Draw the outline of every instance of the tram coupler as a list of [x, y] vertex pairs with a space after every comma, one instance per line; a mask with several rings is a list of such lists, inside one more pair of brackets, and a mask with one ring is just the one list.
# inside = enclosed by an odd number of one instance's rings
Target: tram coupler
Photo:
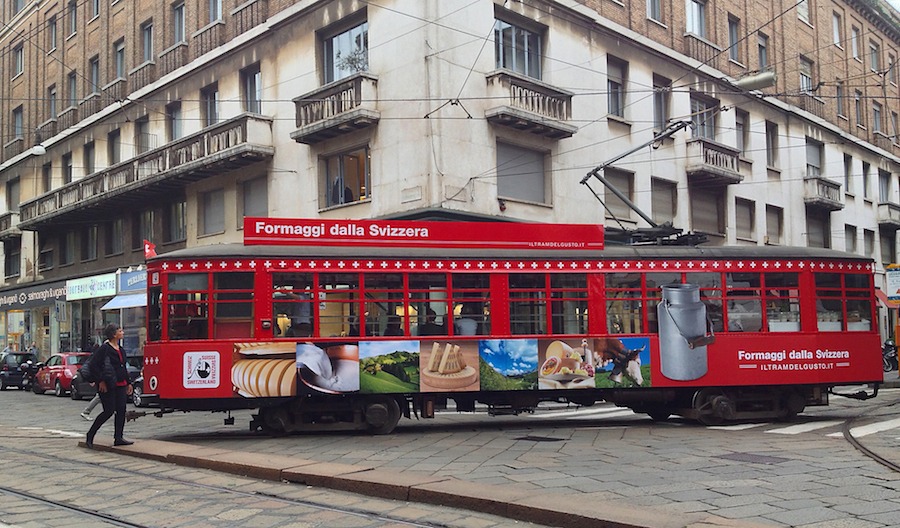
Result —
[[224, 425], [234, 425], [236, 419], [232, 416], [230, 411], [228, 411], [228, 415], [224, 420]]
[[829, 388], [829, 393], [833, 394], [836, 396], [840, 396], [852, 399], [861, 400], [866, 400], [874, 398], [878, 395], [879, 385], [880, 384], [876, 383], [872, 385], [873, 389], [871, 395], [865, 390], [860, 390], [854, 393], [850, 394], [844, 394], [837, 392], [835, 392], [833, 388]]

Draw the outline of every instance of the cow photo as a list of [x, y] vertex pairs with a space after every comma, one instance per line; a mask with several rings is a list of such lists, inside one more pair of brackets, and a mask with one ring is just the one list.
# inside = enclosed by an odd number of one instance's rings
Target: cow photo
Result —
[[595, 384], [597, 388], [647, 387], [651, 386], [650, 371], [650, 345], [649, 338], [643, 337], [625, 337], [621, 338], [607, 337], [593, 339], [593, 358], [595, 365]]

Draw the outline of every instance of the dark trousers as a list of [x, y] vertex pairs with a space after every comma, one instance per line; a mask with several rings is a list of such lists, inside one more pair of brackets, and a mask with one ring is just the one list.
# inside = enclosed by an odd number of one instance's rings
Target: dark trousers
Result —
[[100, 428], [109, 418], [115, 414], [114, 427], [114, 439], [119, 440], [123, 438], [124, 431], [127, 397], [127, 386], [115, 386], [100, 395], [103, 411], [95, 420], [86, 436], [92, 440]]

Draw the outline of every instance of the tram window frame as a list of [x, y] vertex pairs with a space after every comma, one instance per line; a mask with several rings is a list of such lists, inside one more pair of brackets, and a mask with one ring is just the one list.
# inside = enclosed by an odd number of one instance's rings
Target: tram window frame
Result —
[[801, 327], [800, 292], [800, 274], [796, 272], [770, 272], [763, 274], [764, 287], [763, 292], [764, 303], [766, 307], [765, 314], [766, 323], [765, 327], [771, 332], [794, 331], [799, 331]]
[[587, 273], [557, 273], [549, 275], [549, 301], [550, 333], [554, 335], [586, 335], [589, 329], [588, 308], [589, 310], [588, 277]]
[[[609, 334], [644, 334], [645, 308], [645, 274], [641, 272], [612, 272], [604, 275], [604, 302], [606, 318], [606, 329]], [[633, 277], [637, 277], [637, 283], [634, 282]], [[626, 277], [632, 279], [625, 282]], [[622, 307], [615, 311], [616, 307]]]
[[209, 314], [210, 273], [204, 272], [192, 272], [190, 273], [171, 273], [166, 276], [166, 302], [168, 306], [166, 325], [166, 337], [171, 340], [208, 339], [210, 335]]
[[249, 338], [254, 337], [254, 304], [255, 272], [228, 271], [230, 272], [212, 272], [211, 308], [213, 329], [211, 334], [217, 338]]
[[[408, 303], [410, 314], [410, 333], [419, 336], [449, 336], [449, 321], [450, 317], [448, 280], [446, 273], [409, 273], [407, 278], [408, 282]], [[433, 319], [429, 319], [433, 313]]]
[[695, 272], [687, 274], [686, 279], [686, 283], [695, 283], [699, 286], [700, 292], [700, 300], [706, 305], [707, 311], [707, 316], [714, 332], [723, 332], [725, 328], [725, 318], [724, 307], [725, 301], [723, 283], [723, 274], [720, 272]]
[[509, 326], [511, 335], [546, 335], [548, 327], [548, 315], [547, 296], [549, 283], [547, 274], [539, 273], [509, 273], [507, 277], [509, 313]]
[[725, 277], [725, 318], [728, 332], [762, 332], [763, 325], [762, 278], [762, 274], [758, 272], [726, 272]]
[[491, 335], [491, 279], [489, 273], [461, 273], [450, 275], [450, 296], [453, 309], [453, 335]]
[[[363, 295], [364, 291], [360, 273], [328, 272], [315, 274], [315, 290], [318, 303], [315, 303], [313, 336], [328, 337], [346, 336], [360, 333], [365, 327], [365, 315], [363, 311]], [[331, 309], [340, 307], [340, 313], [330, 315]]]
[[[872, 294], [872, 279], [871, 275], [859, 273], [814, 272], [817, 330], [822, 331], [868, 331], [872, 329], [874, 308]], [[863, 315], [868, 316], [866, 320]]]
[[365, 298], [365, 327], [366, 335], [392, 337], [403, 337], [409, 335], [408, 323], [409, 313], [406, 295], [406, 273], [392, 272], [388, 273], [362, 273], [362, 288]]
[[680, 272], [647, 272], [644, 277], [644, 281], [646, 289], [645, 302], [647, 317], [647, 328], [649, 333], [656, 334], [659, 332], [657, 313], [657, 308], [662, 299], [662, 287], [668, 285], [684, 283], [684, 275]]
[[269, 297], [272, 303], [273, 331], [275, 337], [311, 337], [315, 332], [316, 324], [314, 314], [315, 310], [314, 289], [315, 281], [314, 274], [310, 272], [276, 272], [271, 274], [272, 288]]

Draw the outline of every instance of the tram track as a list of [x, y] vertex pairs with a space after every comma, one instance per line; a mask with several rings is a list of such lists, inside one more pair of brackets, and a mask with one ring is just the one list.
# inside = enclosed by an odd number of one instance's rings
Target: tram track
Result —
[[842, 432], [844, 439], [863, 455], [881, 465], [895, 472], [900, 473], [900, 464], [880, 455], [872, 449], [867, 447], [857, 438], [853, 436], [852, 432], [854, 423], [862, 419], [871, 417], [874, 412], [895, 407], [900, 407], [900, 397], [888, 404], [873, 406], [867, 408], [855, 416], [847, 419], [842, 426]]

